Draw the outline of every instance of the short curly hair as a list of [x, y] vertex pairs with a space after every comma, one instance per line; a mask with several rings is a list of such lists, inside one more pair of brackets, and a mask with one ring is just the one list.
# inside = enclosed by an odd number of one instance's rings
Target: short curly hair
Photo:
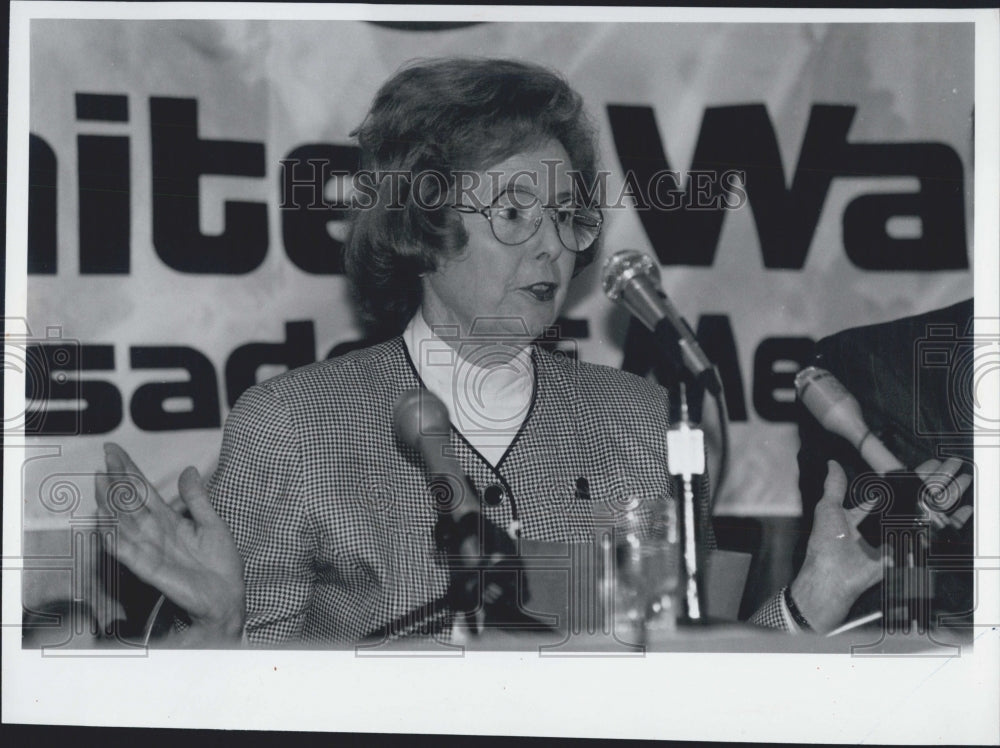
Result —
[[[400, 333], [422, 302], [421, 274], [436, 270], [438, 263], [460, 253], [469, 239], [458, 213], [442, 208], [441, 184], [454, 188], [454, 171], [481, 171], [554, 138], [566, 149], [578, 183], [591, 195], [597, 178], [596, 130], [585, 113], [581, 98], [558, 73], [537, 65], [514, 60], [470, 58], [445, 58], [415, 61], [381, 86], [364, 121], [354, 132], [362, 151], [361, 169], [368, 174], [437, 172], [446, 180], [421, 179], [417, 200], [404, 179], [394, 195], [392, 180], [376, 178], [371, 188], [378, 192], [370, 207], [354, 209], [345, 250], [345, 268], [370, 339], [385, 338]], [[577, 257], [574, 275], [592, 262], [599, 249], [599, 241]]]

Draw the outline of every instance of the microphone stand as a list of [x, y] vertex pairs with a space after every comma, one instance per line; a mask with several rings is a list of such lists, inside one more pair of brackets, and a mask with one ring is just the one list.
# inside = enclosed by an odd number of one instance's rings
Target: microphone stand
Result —
[[[655, 360], [658, 366], [657, 376], [671, 393], [677, 393], [678, 411], [671, 407], [671, 427], [667, 432], [668, 472], [679, 479], [675, 484], [681, 490], [677, 500], [677, 528], [671, 528], [672, 542], [681, 542], [678, 562], [680, 583], [684, 588], [677, 593], [677, 622], [682, 625], [689, 624], [699, 625], [706, 621], [703, 539], [696, 506], [696, 490], [694, 477], [706, 475], [707, 465], [704, 432], [689, 419], [688, 388], [700, 393], [707, 389], [716, 397], [719, 407], [720, 430], [723, 444], [721, 456], [720, 475], [724, 474], [728, 451], [727, 413], [721, 379], [714, 367], [697, 379], [684, 362], [677, 335], [668, 328], [659, 327], [654, 333], [659, 343]], [[713, 376], [717, 386], [706, 387], [706, 374]], [[709, 494], [709, 514], [715, 498]], [[716, 485], [716, 493], [721, 485], [721, 479]]]
[[[689, 385], [695, 397], [707, 391], [714, 398], [718, 411], [718, 418], [720, 445], [719, 454], [719, 470], [714, 482], [714, 491], [709, 505], [713, 506], [728, 473], [730, 444], [729, 429], [729, 419], [724, 386], [717, 367], [713, 364], [710, 369], [704, 369], [697, 378], [692, 372], [689, 364], [694, 360], [684, 341], [680, 339], [675, 328], [664, 318], [650, 331], [658, 354], [654, 359], [660, 366], [658, 377], [672, 391], [678, 386]], [[665, 298], [662, 292], [657, 292], [661, 298]], [[687, 328], [693, 338], [695, 333]]]
[[706, 465], [703, 432], [688, 420], [687, 383], [681, 378], [679, 385], [681, 415], [677, 424], [668, 431], [668, 470], [672, 475], [680, 476], [683, 494], [680, 515], [680, 530], [683, 535], [680, 557], [680, 578], [684, 587], [683, 594], [679, 596], [678, 622], [684, 624], [702, 624], [706, 619], [704, 600], [704, 577], [702, 569], [697, 516], [692, 476], [705, 474]]

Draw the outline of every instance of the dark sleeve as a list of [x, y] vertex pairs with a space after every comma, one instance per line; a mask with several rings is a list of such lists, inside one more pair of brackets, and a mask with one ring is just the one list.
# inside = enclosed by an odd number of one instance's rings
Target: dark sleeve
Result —
[[796, 541], [793, 559], [793, 573], [798, 573], [804, 559], [807, 542], [811, 531], [816, 506], [822, 497], [824, 483], [827, 476], [827, 460], [836, 460], [845, 470], [849, 481], [866, 470], [855, 449], [844, 439], [825, 430], [799, 402], [798, 407], [798, 429], [800, 444], [797, 459], [799, 474], [799, 488], [802, 506], [800, 530]]
[[[825, 369], [835, 376], [848, 391], [858, 399], [866, 421], [876, 435], [881, 438], [893, 415], [910, 407], [903, 402], [905, 393], [899, 391], [900, 372], [880, 356], [885, 347], [878, 338], [891, 332], [880, 327], [856, 328], [822, 339], [817, 343], [811, 365]], [[827, 431], [798, 400], [797, 415], [800, 446], [797, 456], [802, 519], [793, 558], [793, 570], [796, 574], [802, 565], [817, 503], [822, 497], [829, 459], [838, 462], [844, 470], [849, 484], [859, 476], [871, 471], [854, 446], [842, 437]], [[845, 495], [845, 507], [849, 501]]]
[[[910, 471], [928, 459], [956, 456], [972, 464], [972, 436], [955, 425], [954, 403], [970, 401], [972, 384], [961, 377], [965, 339], [961, 334], [968, 329], [973, 311], [971, 299], [925, 314], [845, 331], [820, 341], [813, 364], [831, 371], [858, 400], [868, 427]], [[822, 496], [827, 460], [834, 459], [844, 468], [849, 484], [871, 470], [848, 441], [827, 432], [800, 404], [799, 423], [800, 447], [798, 457], [800, 490], [802, 501], [802, 522], [794, 558], [796, 572], [802, 564], [817, 502]], [[940, 572], [935, 575], [935, 603], [952, 611], [971, 607], [971, 572]], [[931, 554], [972, 558], [973, 521], [969, 519], [957, 538], [938, 539], [932, 534]], [[877, 590], [869, 590], [858, 602], [852, 616], [878, 608]], [[950, 354], [947, 365], [936, 364], [939, 358], [925, 358], [926, 350]], [[972, 505], [973, 492], [970, 488], [960, 503]]]

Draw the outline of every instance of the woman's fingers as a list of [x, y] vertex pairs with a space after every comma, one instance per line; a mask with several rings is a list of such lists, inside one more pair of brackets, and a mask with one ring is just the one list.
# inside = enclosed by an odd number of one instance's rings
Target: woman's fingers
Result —
[[111, 441], [104, 445], [107, 467], [112, 479], [109, 497], [112, 509], [117, 509], [120, 514], [133, 514], [137, 520], [143, 513], [149, 512], [161, 517], [167, 517], [172, 521], [176, 521], [177, 516], [168, 506], [124, 449]]
[[122, 479], [120, 473], [115, 472], [107, 473], [99, 471], [94, 475], [95, 496], [100, 516], [113, 521], [116, 535], [120, 536], [123, 533], [135, 534], [141, 532], [142, 506], [144, 493], [142, 489]]
[[[202, 479], [194, 468], [184, 470], [178, 482], [180, 492], [177, 510], [167, 504], [150, 485], [136, 465], [118, 445], [109, 443], [105, 447], [107, 472], [99, 471], [95, 478], [95, 489], [101, 513], [113, 521], [115, 531], [107, 549], [142, 581], [155, 587], [190, 614], [193, 620], [212, 622], [227, 616], [240, 618], [244, 606], [243, 563], [227, 526], [212, 508]], [[191, 520], [181, 515], [185, 507], [191, 512]]]
[[146, 581], [148, 572], [144, 567], [142, 554], [143, 542], [141, 538], [143, 531], [141, 523], [133, 521], [129, 514], [116, 511], [110, 504], [108, 497], [111, 481], [108, 475], [98, 472], [95, 476], [95, 496], [102, 516], [118, 520], [113, 524], [114, 531], [109, 541], [102, 540], [102, 548]]
[[864, 520], [868, 513], [864, 508], [854, 506], [844, 509], [848, 526], [852, 537], [859, 538], [861, 533], [857, 530], [858, 525]]
[[105, 445], [106, 472], [98, 472], [95, 476], [95, 490], [97, 502], [103, 515], [113, 520], [113, 540], [107, 544], [110, 552], [145, 582], [159, 586], [158, 576], [163, 560], [164, 549], [176, 535], [181, 519], [177, 513], [169, 509], [122, 448], [111, 442]]
[[826, 523], [832, 519], [839, 516], [847, 488], [847, 477], [842, 467], [835, 460], [827, 460], [828, 471], [824, 484], [823, 495], [816, 507], [817, 521], [821, 515]]
[[102, 516], [113, 520], [113, 538], [110, 543], [105, 543], [105, 548], [132, 570], [136, 571], [135, 565], [141, 562], [139, 555], [148, 542], [147, 536], [151, 530], [151, 523], [156, 524], [149, 514], [122, 508], [119, 500], [115, 499], [116, 492], [123, 490], [120, 480], [114, 480], [114, 475], [98, 472], [95, 476], [95, 497]]
[[[104, 505], [112, 515], [123, 517], [128, 514], [136, 515], [151, 510], [149, 492], [147, 483], [137, 469], [130, 469], [131, 461], [125, 452], [117, 444], [105, 443], [104, 448], [107, 473], [103, 477], [101, 494], [104, 498]], [[131, 511], [120, 511], [127, 506]]]
[[181, 474], [178, 481], [180, 497], [191, 513], [192, 517], [198, 525], [211, 525], [221, 520], [210, 504], [209, 497], [203, 481], [197, 469], [190, 465]]
[[168, 496], [160, 496], [167, 508], [176, 513], [182, 515], [184, 514], [186, 508], [182, 497], [176, 494], [172, 494]]
[[823, 498], [828, 499], [835, 498], [838, 502], [842, 502], [847, 490], [847, 477], [842, 467], [835, 460], [828, 460], [827, 463], [828, 472], [824, 484], [824, 491]]
[[853, 506], [846, 508], [843, 505], [848, 483], [846, 474], [841, 466], [835, 460], [827, 460], [828, 469], [822, 498], [816, 508], [817, 522], [821, 514], [825, 533], [830, 534], [834, 540], [859, 537], [856, 527], [866, 515], [865, 509]]

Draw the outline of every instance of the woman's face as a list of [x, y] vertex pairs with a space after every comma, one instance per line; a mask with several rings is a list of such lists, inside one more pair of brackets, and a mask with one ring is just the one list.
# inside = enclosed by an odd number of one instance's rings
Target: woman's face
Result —
[[[423, 314], [429, 325], [458, 325], [464, 341], [482, 334], [526, 338], [525, 344], [554, 322], [565, 299], [576, 256], [563, 246], [547, 211], [538, 231], [524, 243], [515, 246], [505, 245], [496, 239], [485, 216], [473, 213], [461, 213], [469, 239], [463, 251], [423, 278]], [[498, 196], [505, 195], [522, 206], [537, 198], [545, 206], [571, 203], [573, 187], [568, 154], [558, 141], [550, 140], [533, 150], [518, 154], [480, 173], [478, 182], [466, 197], [459, 196], [458, 202], [475, 207], [492, 205]]]

